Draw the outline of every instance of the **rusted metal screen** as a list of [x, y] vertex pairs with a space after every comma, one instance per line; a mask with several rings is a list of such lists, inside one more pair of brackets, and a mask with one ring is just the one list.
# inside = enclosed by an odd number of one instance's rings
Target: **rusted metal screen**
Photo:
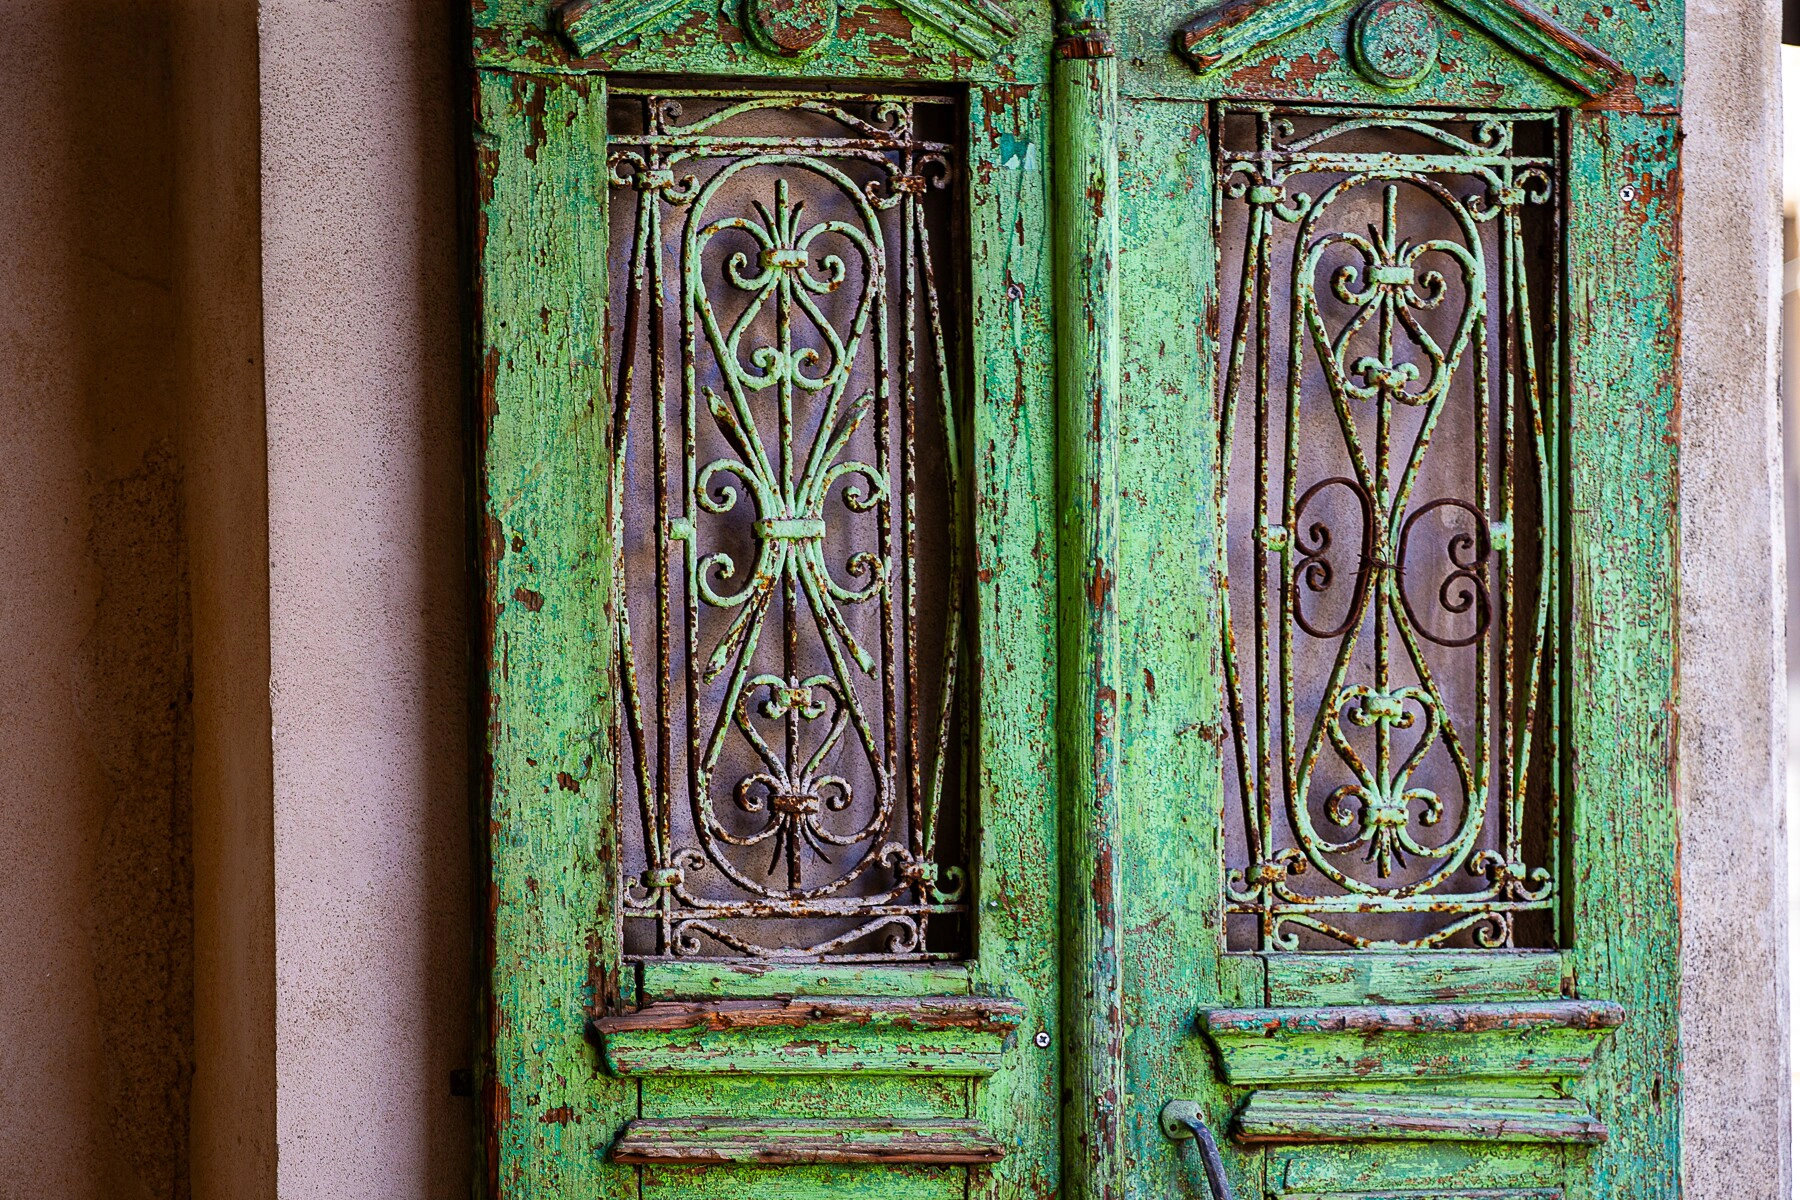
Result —
[[617, 86], [609, 115], [613, 283], [609, 326], [615, 364], [617, 621], [625, 846], [622, 909], [628, 958], [715, 957], [808, 961], [954, 958], [967, 947], [966, 700], [972, 663], [964, 619], [959, 327], [950, 251], [959, 233], [960, 104], [951, 96], [667, 91]]
[[1550, 116], [1227, 106], [1216, 109], [1221, 315], [1222, 516], [1226, 549], [1225, 683], [1233, 737], [1226, 802], [1228, 944], [1239, 949], [1553, 945], [1557, 936], [1557, 631], [1559, 131]]

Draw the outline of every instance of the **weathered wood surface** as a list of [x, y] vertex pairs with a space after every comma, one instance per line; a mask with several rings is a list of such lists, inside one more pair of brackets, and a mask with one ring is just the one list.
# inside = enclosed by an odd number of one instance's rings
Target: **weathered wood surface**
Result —
[[855, 1025], [825, 1024], [724, 1029], [625, 1030], [602, 1036], [600, 1049], [607, 1072], [622, 1077], [653, 1076], [871, 1074], [988, 1077], [1000, 1069], [1005, 1043], [1001, 1034], [961, 1028], [933, 1030], [865, 1029]]
[[608, 1070], [617, 1075], [748, 1075], [877, 1074], [991, 1076], [1025, 1011], [1018, 1002], [968, 997], [919, 998], [828, 998], [659, 1002], [637, 1011], [601, 1015], [591, 1022]]
[[1307, 1144], [1299, 1146], [1270, 1145], [1261, 1148], [1259, 1156], [1268, 1159], [1269, 1194], [1285, 1198], [1298, 1196], [1369, 1197], [1399, 1193], [1408, 1200], [1458, 1197], [1468, 1193], [1497, 1200], [1518, 1200], [1516, 1193], [1560, 1189], [1569, 1161], [1596, 1152], [1544, 1144], [1458, 1141], [1405, 1140]]
[[1059, 57], [1053, 72], [1057, 161], [1055, 203], [1058, 271], [1056, 275], [1059, 491], [1060, 686], [1062, 958], [1064, 1013], [1062, 1040], [1064, 1190], [1070, 1200], [1099, 1200], [1119, 1194], [1124, 1172], [1122, 1125], [1125, 1047], [1118, 884], [1121, 820], [1119, 761], [1120, 634], [1118, 601], [1119, 483], [1118, 101], [1116, 60], [1109, 53], [1096, 57]]
[[702, 1078], [675, 1076], [647, 1076], [640, 1079], [641, 1117], [710, 1117], [719, 1116], [812, 1119], [884, 1118], [956, 1119], [968, 1117], [969, 1078], [961, 1076], [914, 1076], [855, 1074], [820, 1074], [801, 1076], [712, 1075]]
[[1379, 1006], [1284, 1009], [1213, 1010], [1202, 1015], [1200, 1026], [1215, 1049], [1227, 1080], [1234, 1085], [1391, 1080], [1567, 1079], [1582, 1076], [1593, 1065], [1597, 1048], [1624, 1019], [1622, 1008], [1609, 1002], [1557, 1002], [1446, 1006]]
[[628, 1124], [610, 1153], [615, 1162], [641, 1164], [743, 1164], [788, 1165], [832, 1163], [989, 1164], [1004, 1158], [1007, 1149], [971, 1120], [879, 1120], [869, 1119], [785, 1120], [699, 1117], [636, 1120]]
[[1005, 1168], [1003, 1163], [976, 1169], [961, 1166], [838, 1164], [685, 1166], [652, 1164], [641, 1167], [643, 1185], [642, 1200], [963, 1200], [971, 1178], [993, 1174]]
[[489, 1196], [532, 1200], [636, 1197], [634, 1171], [604, 1162], [604, 1147], [636, 1106], [635, 1088], [600, 1075], [584, 1031], [589, 1011], [615, 1003], [618, 950], [612, 926], [600, 918], [597, 898], [609, 894], [616, 869], [608, 613], [609, 556], [602, 541], [610, 453], [601, 338], [607, 224], [603, 178], [604, 89], [600, 81], [483, 73], [478, 77], [475, 157], [478, 387], [475, 423], [484, 590], [480, 631], [489, 690], [482, 729], [489, 923], [482, 1097]]
[[1048, 98], [1043, 87], [1010, 84], [972, 87], [969, 104], [971, 304], [970, 356], [973, 374], [974, 561], [980, 692], [976, 780], [979, 840], [977, 957], [970, 967], [976, 991], [1013, 996], [1028, 1005], [1015, 1048], [986, 1083], [971, 1089], [969, 1113], [1013, 1149], [1001, 1164], [967, 1173], [970, 1200], [1055, 1196], [1059, 1184], [1059, 1056], [1062, 1038], [1059, 986], [1057, 687], [1056, 401], [1053, 376]]
[[[1126, 1196], [1202, 1197], [1206, 1187], [1196, 1153], [1166, 1138], [1157, 1119], [1164, 1100], [1183, 1097], [1199, 1103], [1215, 1133], [1223, 1139], [1233, 1103], [1194, 1024], [1196, 1008], [1263, 1004], [1263, 963], [1255, 956], [1221, 954], [1223, 847], [1210, 796], [1222, 769], [1223, 720], [1217, 614], [1205, 600], [1217, 592], [1221, 562], [1217, 525], [1205, 518], [1219, 474], [1214, 410], [1216, 349], [1210, 338], [1210, 295], [1214, 287], [1213, 233], [1205, 202], [1214, 181], [1204, 105], [1124, 98], [1120, 104], [1120, 238], [1121, 348], [1119, 604], [1122, 831], [1118, 879], [1127, 1039], [1125, 1107]], [[1225, 1166], [1240, 1200], [1262, 1195], [1262, 1156], [1225, 1148]]]
[[1625, 1021], [1624, 1008], [1611, 1001], [1555, 1001], [1536, 1003], [1529, 1002], [1426, 1005], [1352, 1005], [1294, 1009], [1276, 1008], [1210, 1009], [1201, 1015], [1204, 1031], [1215, 1037], [1243, 1035], [1273, 1039], [1334, 1033], [1384, 1034], [1407, 1033], [1473, 1033], [1560, 1029], [1590, 1031], [1615, 1029]]
[[1613, 999], [1631, 1014], [1582, 1092], [1612, 1134], [1570, 1174], [1570, 1200], [1638, 1200], [1678, 1192], [1680, 1124], [1678, 818], [1674, 791], [1676, 510], [1679, 134], [1676, 120], [1666, 116], [1582, 113], [1570, 123], [1567, 513], [1571, 608], [1567, 666], [1570, 892], [1575, 978], [1580, 996]]
[[[1190, 1162], [1155, 1129], [1164, 1098], [1193, 1096], [1222, 1131], [1231, 1103], [1192, 1017], [1197, 1009], [1610, 1000], [1629, 1018], [1609, 1039], [1604, 1025], [1309, 1030], [1243, 1047], [1233, 1082], [1408, 1080], [1407, 1097], [1354, 1095], [1395, 1122], [1354, 1140], [1226, 1151], [1238, 1195], [1464, 1194], [1577, 1200], [1674, 1194], [1679, 1129], [1672, 749], [1677, 134], [1682, 11], [1672, 0], [1650, 0], [1621, 23], [1591, 0], [1556, 8], [1629, 76], [1596, 102], [1509, 53], [1473, 0], [1438, 11], [1449, 54], [1420, 92], [1384, 96], [1355, 74], [1332, 20], [1304, 22], [1207, 75], [1178, 58], [1170, 35], [1195, 9], [1152, 0], [1111, 7], [1117, 58], [1052, 64], [1049, 5], [1008, 2], [1021, 32], [991, 58], [883, 0], [844, 4], [836, 37], [813, 58], [775, 60], [753, 49], [731, 8], [640, 2], [630, 36], [583, 59], [554, 26], [546, 0], [476, 0], [473, 51], [480, 75], [476, 129], [477, 409], [485, 606], [492, 922], [486, 1100], [490, 1197], [671, 1200], [950, 1199], [1080, 1195], [1179, 1196], [1198, 1185]], [[979, 708], [975, 755], [979, 896], [975, 961], [907, 970], [648, 963], [637, 991], [615, 971], [607, 640], [605, 395], [600, 337], [606, 266], [601, 70], [745, 77], [969, 82], [969, 296]], [[1564, 658], [1570, 946], [1560, 954], [1224, 955], [1219, 920], [1219, 713], [1215, 580], [1216, 290], [1212, 261], [1207, 99], [1226, 95], [1276, 100], [1506, 108], [1590, 106], [1568, 119], [1567, 298], [1559, 406], [1570, 597]], [[985, 1167], [812, 1163], [631, 1166], [603, 1154], [626, 1120], [713, 1119], [975, 1121], [1010, 1153]], [[872, 1026], [821, 1047], [797, 1044], [808, 1023], [603, 1029], [624, 1004], [666, 1001], [913, 998], [1008, 993], [1023, 1004], [1013, 1047], [994, 1029], [912, 1030], [909, 1048]], [[1579, 1102], [1612, 1136], [1593, 1148], [1449, 1136], [1412, 1107]], [[601, 1040], [642, 1039], [643, 1062], [702, 1066], [610, 1079], [582, 1026], [595, 1014]], [[1105, 1119], [1077, 1136], [1062, 1180], [1059, 1062], [1080, 1085], [1068, 1110]], [[1095, 257], [1110, 219], [1118, 230], [1111, 283]], [[1064, 904], [1082, 938], [1059, 947]], [[1092, 868], [1111, 855], [1110, 894]], [[986, 1038], [975, 1050], [928, 1039]]]
[[603, 1036], [635, 1031], [791, 1029], [835, 1025], [904, 1031], [961, 1029], [1004, 1035], [1016, 1029], [1024, 1014], [1023, 1005], [1011, 1000], [953, 996], [905, 998], [847, 997], [752, 1000], [669, 1001], [655, 1003], [641, 1009], [599, 1016], [592, 1021], [593, 1030]]
[[1261, 1090], [1251, 1093], [1232, 1123], [1233, 1138], [1244, 1144], [1304, 1143], [1356, 1141], [1437, 1140], [1593, 1144], [1606, 1140], [1606, 1127], [1578, 1100], [1445, 1095], [1441, 1096], [1362, 1092]]
[[[1623, 80], [1624, 68], [1578, 33], [1533, 5], [1511, 0], [1445, 0], [1446, 4], [1520, 58], [1590, 98], [1603, 95]], [[1226, 3], [1183, 25], [1175, 40], [1184, 54], [1202, 71], [1210, 71], [1259, 52], [1266, 54], [1274, 43], [1336, 10], [1350, 6], [1350, 0], [1267, 0], [1255, 3]]]
[[532, 72], [687, 72], [748, 78], [921, 80], [959, 78], [1005, 83], [1043, 81], [1048, 56], [1036, 53], [1051, 37], [1050, 5], [1023, 0], [843, 0], [830, 34], [809, 53], [790, 57], [763, 52], [744, 27], [742, 7], [669, 0], [475, 0], [470, 42], [474, 61], [484, 67]]
[[688, 999], [896, 996], [968, 995], [972, 987], [970, 967], [961, 963], [912, 965], [866, 964], [799, 965], [795, 964], [696, 960], [647, 963], [642, 966], [637, 1003], [647, 1005], [661, 1000]]
[[1560, 952], [1451, 951], [1428, 954], [1352, 953], [1271, 954], [1266, 956], [1268, 1001], [1274, 1008], [1359, 1004], [1451, 1003], [1463, 1000], [1500, 1002], [1554, 999], [1565, 995], [1566, 957]]

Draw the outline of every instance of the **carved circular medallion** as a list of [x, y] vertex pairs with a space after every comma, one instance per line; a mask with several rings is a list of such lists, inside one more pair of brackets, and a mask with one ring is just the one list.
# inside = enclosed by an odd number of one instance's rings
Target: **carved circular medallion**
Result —
[[783, 57], [797, 57], [813, 51], [832, 33], [838, 14], [837, 0], [743, 0], [745, 26], [756, 44], [769, 53]]
[[1436, 21], [1427, 7], [1416, 0], [1370, 0], [1357, 13], [1350, 32], [1350, 44], [1357, 68], [1371, 83], [1388, 88], [1408, 87], [1420, 82], [1436, 64], [1439, 47], [1439, 31]]

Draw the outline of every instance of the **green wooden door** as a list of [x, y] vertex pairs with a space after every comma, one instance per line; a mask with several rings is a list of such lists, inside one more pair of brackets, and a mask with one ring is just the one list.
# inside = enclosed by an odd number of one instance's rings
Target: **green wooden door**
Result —
[[1678, 7], [1413, 0], [1051, 9], [1014, 0], [488, 2], [474, 12], [475, 427], [486, 663], [484, 826], [489, 858], [483, 1188], [501, 1197], [1208, 1197], [1542, 1198], [1673, 1194], [1679, 1121], [1671, 704]]

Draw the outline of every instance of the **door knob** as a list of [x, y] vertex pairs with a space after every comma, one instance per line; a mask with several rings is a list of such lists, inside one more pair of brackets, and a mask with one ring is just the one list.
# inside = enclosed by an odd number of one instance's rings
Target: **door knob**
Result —
[[1192, 1101], [1174, 1100], [1167, 1103], [1160, 1112], [1160, 1124], [1166, 1136], [1177, 1141], [1192, 1139], [1197, 1143], [1212, 1200], [1236, 1200], [1229, 1180], [1226, 1174], [1216, 1139], [1201, 1115], [1200, 1105]]

